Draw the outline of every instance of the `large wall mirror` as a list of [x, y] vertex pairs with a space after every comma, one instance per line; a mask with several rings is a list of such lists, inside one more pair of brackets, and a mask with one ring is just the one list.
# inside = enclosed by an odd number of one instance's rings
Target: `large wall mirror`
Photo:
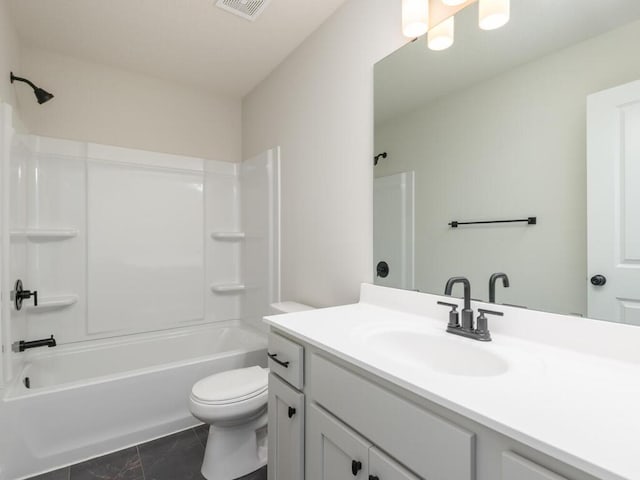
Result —
[[[447, 278], [463, 274], [471, 280], [473, 298], [489, 301], [489, 277], [498, 271], [508, 274], [509, 288], [497, 283], [495, 303], [640, 325], [640, 0], [511, 0], [511, 21], [503, 28], [489, 32], [478, 29], [478, 4], [473, 4], [455, 15], [455, 44], [445, 51], [429, 51], [425, 37], [417, 39], [376, 64], [375, 71], [374, 262], [374, 273], [377, 284], [442, 294]], [[464, 224], [519, 219], [523, 222]]]

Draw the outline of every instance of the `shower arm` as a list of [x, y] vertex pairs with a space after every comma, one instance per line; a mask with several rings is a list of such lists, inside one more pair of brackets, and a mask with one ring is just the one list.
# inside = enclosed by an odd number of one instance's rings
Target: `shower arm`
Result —
[[23, 82], [26, 83], [31, 86], [34, 90], [38, 88], [34, 83], [29, 80], [25, 78], [16, 76], [11, 72], [11, 77], [10, 75], [11, 83], [15, 81]]

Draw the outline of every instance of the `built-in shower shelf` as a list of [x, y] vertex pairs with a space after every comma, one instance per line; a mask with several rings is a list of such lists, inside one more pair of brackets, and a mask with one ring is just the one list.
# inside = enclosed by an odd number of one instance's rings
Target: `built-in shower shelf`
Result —
[[68, 229], [54, 229], [32, 228], [16, 230], [11, 230], [11, 237], [24, 238], [35, 240], [62, 240], [72, 238], [78, 236], [78, 230], [70, 228]]
[[211, 235], [212, 238], [218, 240], [236, 241], [245, 239], [245, 232], [213, 232]]
[[245, 284], [220, 284], [218, 285], [211, 285], [211, 290], [216, 293], [239, 293], [245, 291]]
[[28, 305], [27, 308], [29, 311], [36, 312], [67, 307], [76, 304], [78, 301], [78, 295], [61, 295], [59, 296], [43, 297], [39, 299], [38, 306]]

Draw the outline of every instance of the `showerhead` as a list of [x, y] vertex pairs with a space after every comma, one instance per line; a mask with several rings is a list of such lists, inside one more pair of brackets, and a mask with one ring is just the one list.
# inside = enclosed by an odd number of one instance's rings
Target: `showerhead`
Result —
[[17, 77], [11, 71], [10, 75], [10, 79], [11, 83], [17, 81], [26, 83], [32, 87], [35, 95], [39, 104], [42, 104], [54, 98], [54, 95], [41, 88], [38, 87], [26, 78]]

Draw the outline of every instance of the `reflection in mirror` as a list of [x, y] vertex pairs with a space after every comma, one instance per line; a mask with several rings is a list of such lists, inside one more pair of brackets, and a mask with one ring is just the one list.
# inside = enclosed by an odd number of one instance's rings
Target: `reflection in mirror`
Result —
[[[463, 274], [472, 281], [472, 298], [489, 300], [489, 277], [498, 271], [508, 274], [509, 288], [498, 279], [495, 289], [496, 302], [566, 314], [573, 314], [640, 325], [640, 54], [640, 2], [633, 0], [587, 0], [558, 2], [554, 0], [511, 0], [511, 21], [503, 28], [490, 32], [479, 30], [477, 3], [456, 14], [455, 44], [445, 52], [430, 51], [423, 36], [375, 65], [375, 154], [387, 153], [374, 168], [374, 277], [378, 263], [387, 263], [386, 275], [375, 277], [378, 284], [442, 294], [447, 278]], [[452, 222], [523, 220], [535, 217], [537, 222], [461, 224], [453, 229]]]

